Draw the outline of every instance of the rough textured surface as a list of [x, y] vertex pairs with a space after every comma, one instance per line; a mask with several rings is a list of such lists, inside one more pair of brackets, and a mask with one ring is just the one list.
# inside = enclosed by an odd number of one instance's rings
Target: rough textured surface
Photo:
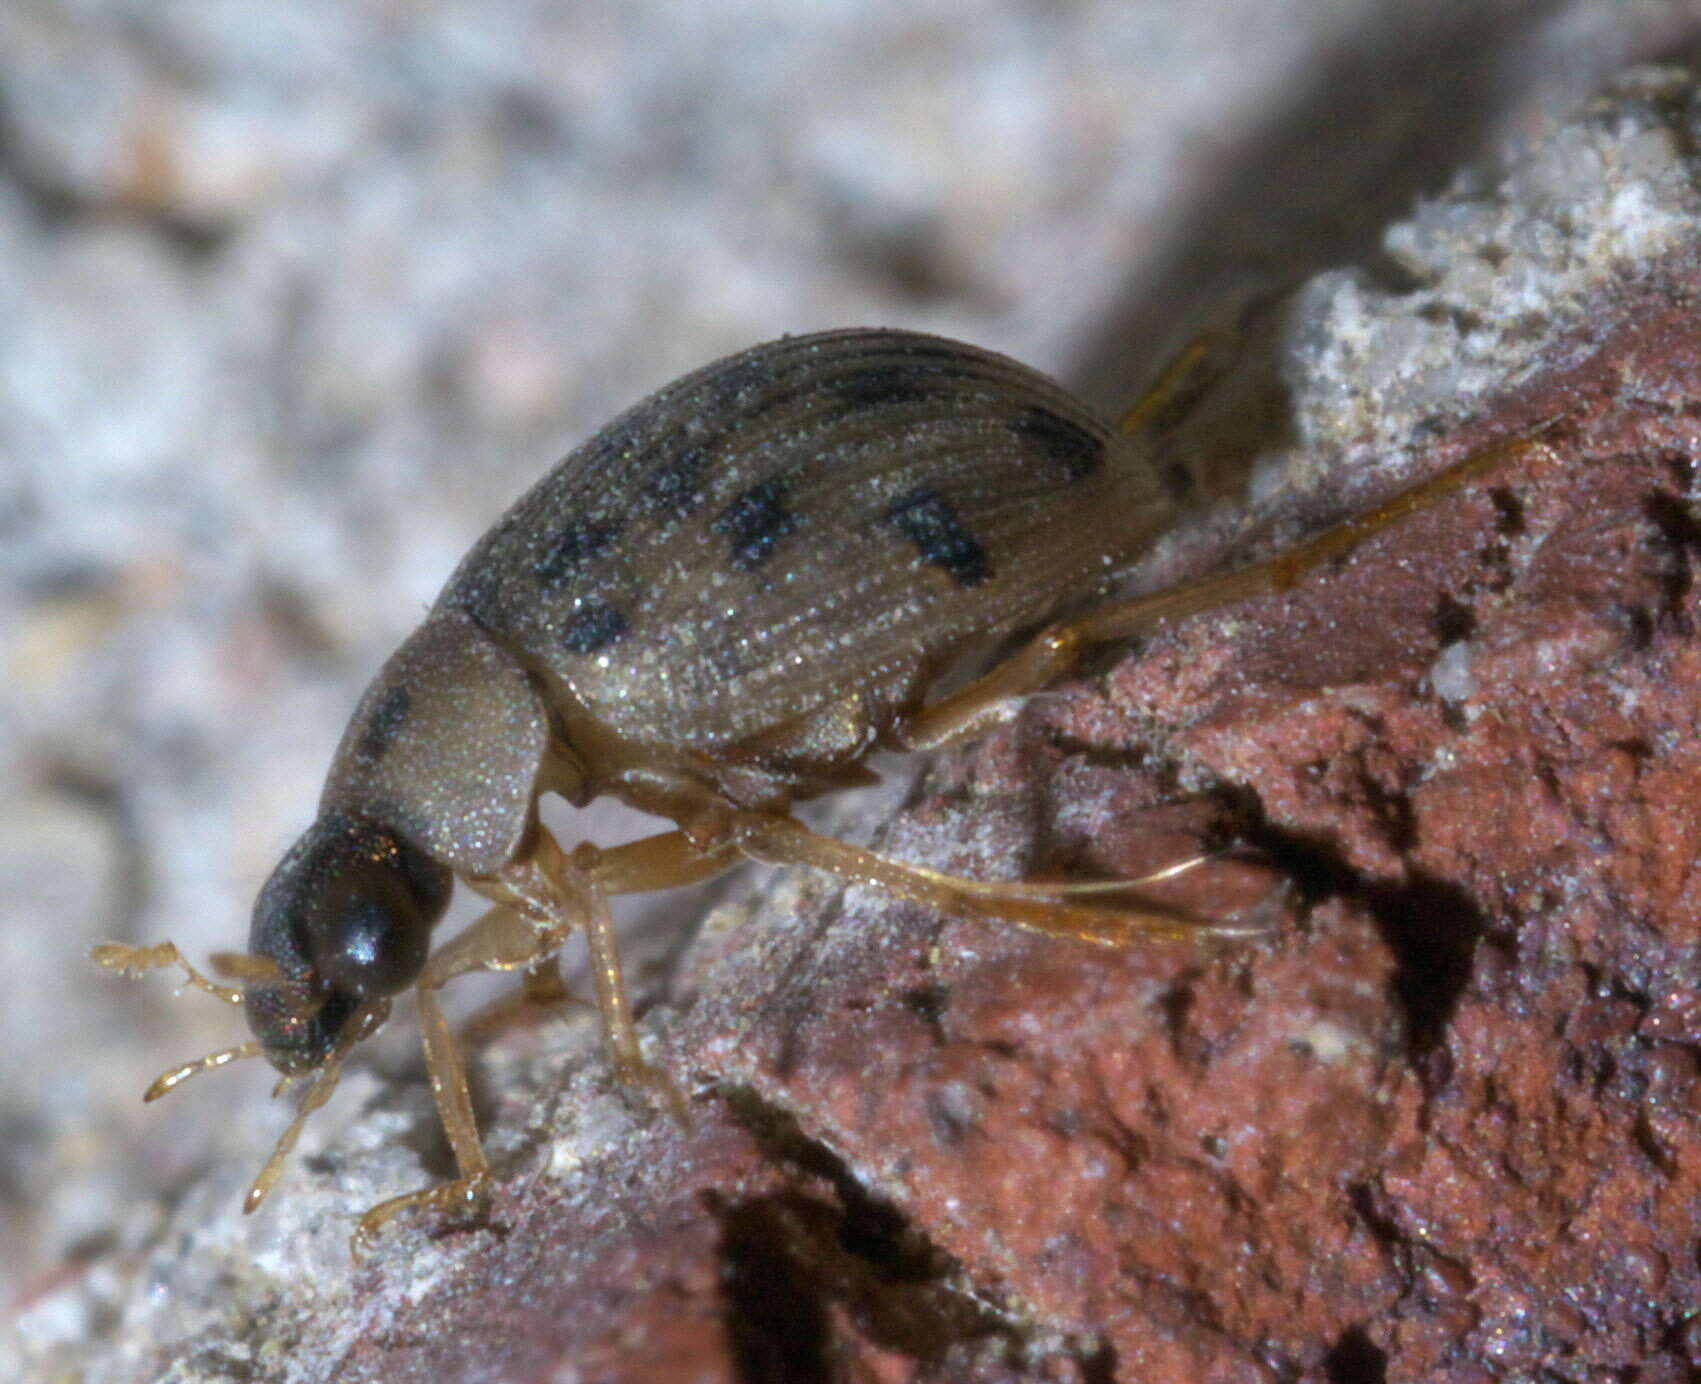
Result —
[[[356, 1270], [345, 1237], [360, 1209], [445, 1170], [403, 1023], [316, 1122], [274, 1203], [247, 1222], [234, 1209], [270, 1139], [257, 1073], [132, 1113], [135, 1089], [168, 1060], [230, 1040], [229, 1015], [78, 972], [75, 951], [107, 934], [228, 946], [253, 883], [301, 820], [353, 692], [479, 526], [550, 452], [668, 374], [753, 337], [841, 320], [896, 320], [959, 332], [1045, 364], [1126, 255], [1144, 263], [1162, 228], [1209, 242], [1211, 203], [1170, 224], [1110, 136], [1031, 229], [987, 242], [987, 182], [952, 177], [997, 111], [922, 63], [907, 90], [945, 122], [764, 121], [787, 97], [747, 82], [729, 126], [814, 137], [708, 161], [761, 268], [702, 240], [725, 208], [638, 198], [607, 130], [631, 115], [651, 168], [688, 169], [705, 89], [643, 123], [673, 86], [659, 74], [616, 110], [603, 98], [633, 67], [556, 64], [527, 19], [470, 29], [431, 6], [353, 36], [390, 56], [325, 104], [294, 101], [279, 53], [348, 36], [327, 9], [280, 40], [225, 7], [149, 7], [126, 28], [31, 4], [6, 7], [4, 438], [8, 668], [7, 959], [4, 1203], [26, 1271], [0, 1352], [8, 1377], [917, 1379], [1690, 1378], [1699, 1370], [1696, 961], [1689, 656], [1696, 367], [1692, 94], [1654, 76], [1396, 228], [1383, 255], [1248, 310], [1239, 351], [1169, 436], [1177, 459], [1220, 462], [1225, 507], [1159, 553], [1147, 584], [1313, 527], [1491, 436], [1559, 416], [1551, 446], [1285, 596], [1193, 624], [1035, 703], [1020, 726], [939, 769], [882, 841], [893, 852], [972, 872], [1151, 869], [1223, 836], [1264, 853], [1202, 867], [1173, 888], [1209, 915], [1251, 908], [1280, 879], [1297, 882], [1270, 937], [1229, 949], [1086, 953], [781, 875], [698, 930], [649, 1029], [699, 1091], [692, 1134], [634, 1115], [613, 1095], [586, 1015], [512, 1026], [477, 1051], [481, 1112], [502, 1184], [488, 1228], [404, 1225]], [[1085, 7], [1014, 47], [1057, 68], [1072, 96], [1004, 182], [1022, 188], [1086, 133], [1136, 126], [1160, 98], [1127, 77], [1126, 53], [1206, 94], [1222, 141], [1260, 119], [1230, 104], [1216, 10], [1180, 6], [1146, 29], [1115, 28], [1111, 7]], [[778, 254], [746, 171], [832, 167], [950, 188], [942, 259], [880, 217], [837, 256], [830, 292], [789, 268], [860, 220], [824, 213]], [[1468, 25], [1432, 45], [1510, 96], [1515, 54], [1564, 52], [1571, 74], [1678, 32], [1683, 6], [1574, 6], [1486, 42]], [[1414, 44], [1416, 8], [1304, 5], [1306, 37], [1334, 57]], [[1265, 92], [1300, 74], [1343, 103], [1338, 70], [1250, 40]], [[686, 259], [702, 262], [697, 318], [614, 316], [605, 297], [676, 303]], [[1136, 373], [1123, 344], [1088, 353], [1108, 397]], [[104, 95], [89, 120], [55, 120], [67, 76]], [[1455, 154], [1498, 127], [1485, 117], [1427, 127]], [[572, 197], [535, 196], [540, 171], [577, 167]], [[1236, 183], [1235, 159], [1194, 154], [1199, 179]], [[884, 80], [910, 29], [865, 51]], [[1264, 224], [1247, 189], [1215, 222]], [[246, 126], [205, 92], [249, 92]], [[401, 150], [424, 151], [421, 181], [393, 172]], [[1400, 85], [1378, 82], [1375, 110], [1398, 114]], [[1278, 282], [1319, 265], [1287, 254]]]

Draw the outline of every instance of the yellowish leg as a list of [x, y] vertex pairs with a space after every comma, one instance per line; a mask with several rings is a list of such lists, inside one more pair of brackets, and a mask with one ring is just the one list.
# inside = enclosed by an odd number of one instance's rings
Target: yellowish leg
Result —
[[1278, 592], [1292, 587], [1307, 571], [1345, 554], [1369, 537], [1424, 508], [1495, 467], [1530, 454], [1548, 452], [1547, 444], [1528, 434], [1487, 445], [1382, 504], [1266, 561], [1146, 596], [1109, 604], [1080, 618], [1044, 629], [1010, 658], [964, 688], [920, 710], [886, 737], [890, 747], [906, 751], [932, 749], [980, 736], [1013, 716], [1024, 699], [1071, 667], [1087, 646], [1130, 638], [1161, 624], [1257, 595]]
[[[730, 810], [708, 799], [696, 832], [671, 831], [607, 850], [583, 843], [569, 855], [543, 830], [532, 857], [485, 887], [512, 900], [495, 905], [431, 957], [418, 985], [422, 1031], [434, 1095], [460, 1174], [451, 1182], [386, 1200], [363, 1216], [353, 1240], [358, 1254], [396, 1214], [415, 1206], [461, 1210], [477, 1204], [489, 1184], [462, 1060], [435, 994], [452, 977], [473, 970], [524, 969], [529, 985], [540, 982], [541, 969], [575, 927], [584, 926], [600, 1014], [615, 1075], [626, 1090], [644, 1086], [663, 1099], [682, 1123], [690, 1124], [685, 1098], [668, 1074], [645, 1061], [634, 1025], [606, 896], [662, 889], [705, 880], [744, 859], [811, 866], [958, 913], [970, 913], [1056, 935], [1116, 946], [1155, 936], [1238, 935], [1259, 929], [1199, 923], [1154, 909], [1082, 906], [1074, 898], [1125, 891], [1143, 881], [1039, 883], [978, 882], [897, 861], [814, 833], [790, 818]], [[1159, 873], [1169, 876], [1198, 862], [1192, 859]]]
[[[751, 859], [782, 865], [806, 865], [854, 882], [867, 883], [950, 913], [988, 918], [1045, 934], [1109, 946], [1126, 946], [1141, 940], [1207, 936], [1240, 936], [1264, 929], [1236, 923], [1208, 923], [1150, 906], [1094, 906], [1075, 901], [1082, 895], [1127, 892], [1145, 881], [1075, 883], [976, 881], [893, 859], [811, 831], [793, 818], [741, 812], [729, 821], [726, 834]], [[1159, 874], [1169, 874], [1198, 862], [1192, 859]]]
[[423, 1048], [434, 1099], [457, 1166], [458, 1177], [453, 1181], [388, 1199], [365, 1212], [354, 1233], [350, 1248], [358, 1257], [393, 1216], [416, 1205], [458, 1211], [476, 1207], [489, 1186], [489, 1170], [479, 1139], [464, 1063], [436, 994], [450, 978], [471, 970], [531, 968], [554, 952], [566, 935], [566, 928], [541, 928], [506, 904], [495, 904], [464, 931], [432, 955], [418, 981], [417, 994]]
[[1123, 416], [1118, 425], [1120, 431], [1128, 435], [1135, 435], [1145, 428], [1156, 414], [1173, 400], [1189, 376], [1193, 374], [1204, 359], [1223, 339], [1223, 333], [1208, 329], [1196, 335], [1166, 364], [1154, 382], [1136, 401]]
[[607, 895], [598, 877], [597, 868], [601, 851], [588, 843], [577, 847], [572, 864], [581, 871], [588, 904], [586, 919], [587, 944], [596, 997], [617, 1079], [625, 1089], [645, 1088], [661, 1099], [681, 1124], [689, 1130], [691, 1122], [685, 1097], [670, 1075], [644, 1060], [631, 1014]]
[[683, 1124], [690, 1125], [683, 1096], [668, 1076], [643, 1060], [621, 970], [606, 894], [668, 888], [706, 878], [742, 858], [730, 843], [704, 851], [692, 845], [682, 832], [664, 833], [606, 851], [583, 844], [568, 858], [550, 833], [542, 830], [533, 856], [501, 880], [488, 882], [491, 892], [509, 895], [513, 901], [498, 903], [432, 955], [417, 985], [424, 1054], [438, 1111], [458, 1167], [455, 1181], [390, 1198], [369, 1210], [357, 1225], [352, 1248], [361, 1253], [394, 1216], [415, 1206], [461, 1211], [475, 1207], [488, 1189], [490, 1175], [477, 1130], [464, 1063], [436, 994], [453, 977], [474, 970], [523, 970], [532, 997], [564, 995], [557, 976], [545, 968], [575, 926], [585, 927], [600, 1014], [616, 1077], [625, 1088], [646, 1087], [663, 1098]]
[[390, 1005], [387, 999], [363, 1004], [351, 1014], [330, 1054], [319, 1069], [296, 1112], [246, 1196], [243, 1207], [245, 1215], [255, 1211], [278, 1180], [288, 1155], [293, 1149], [308, 1118], [328, 1101], [340, 1078], [342, 1068], [352, 1048], [376, 1031], [388, 1016]]
[[739, 863], [744, 858], [729, 841], [700, 847], [682, 831], [669, 831], [611, 848], [596, 848], [595, 859], [588, 864], [600, 887], [609, 895], [662, 890], [702, 882]]
[[682, 1124], [690, 1125], [685, 1098], [667, 1074], [645, 1062], [632, 1018], [607, 897], [610, 892], [641, 892], [696, 882], [720, 872], [740, 858], [729, 842], [717, 842], [703, 848], [693, 844], [682, 831], [664, 833], [609, 850], [582, 842], [568, 858], [547, 831], [541, 831], [539, 845], [528, 865], [530, 882], [519, 887], [541, 914], [566, 906], [585, 929], [591, 971], [606, 1041], [617, 1079], [627, 1091], [643, 1086], [662, 1098]]

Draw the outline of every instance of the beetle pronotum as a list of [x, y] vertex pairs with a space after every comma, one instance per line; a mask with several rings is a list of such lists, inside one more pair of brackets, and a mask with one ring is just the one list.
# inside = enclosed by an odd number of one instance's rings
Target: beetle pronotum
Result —
[[[273, 1186], [307, 1116], [327, 1100], [350, 1050], [385, 1020], [392, 995], [416, 987], [426, 1060], [459, 1178], [379, 1204], [360, 1221], [358, 1242], [406, 1206], [472, 1204], [489, 1182], [459, 1054], [435, 992], [466, 970], [519, 969], [536, 983], [573, 929], [583, 929], [614, 1075], [680, 1102], [675, 1086], [644, 1061], [625, 995], [607, 897], [703, 880], [744, 859], [814, 867], [939, 907], [1106, 945], [1212, 928], [1131, 903], [1108, 902], [1095, 884], [980, 883], [897, 861], [812, 832], [790, 815], [794, 802], [871, 778], [862, 760], [873, 748], [931, 749], [986, 732], [1091, 645], [1130, 638], [1160, 622], [1290, 584], [1303, 572], [1535, 442], [1526, 435], [1486, 447], [1377, 509], [1267, 562], [1044, 626], [1005, 660], [957, 692], [927, 701], [933, 681], [963, 656], [1040, 622], [1143, 553], [1184, 511], [1135, 435], [1105, 425], [1051, 380], [1004, 357], [942, 338], [889, 330], [848, 330], [782, 339], [707, 365], [642, 401], [569, 455], [474, 544], [423, 623], [385, 664], [360, 701], [334, 757], [316, 820], [275, 869], [256, 902], [247, 955], [221, 962], [244, 986], [219, 986], [170, 944], [97, 948], [99, 963], [128, 971], [177, 964], [199, 988], [245, 1006], [254, 1039], [163, 1074], [147, 1098], [229, 1061], [263, 1054], [286, 1077], [317, 1074], [245, 1202], [251, 1211]], [[563, 848], [537, 818], [538, 798], [552, 791], [579, 807], [605, 792], [675, 823], [675, 829], [612, 848]], [[477, 922], [433, 953], [428, 942], [458, 877], [491, 902]]]

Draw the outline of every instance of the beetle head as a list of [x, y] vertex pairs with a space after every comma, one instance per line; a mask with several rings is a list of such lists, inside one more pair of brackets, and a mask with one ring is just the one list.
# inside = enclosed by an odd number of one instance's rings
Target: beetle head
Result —
[[251, 981], [243, 995], [249, 1024], [269, 1061], [284, 1075], [298, 1075], [320, 1067], [332, 1053], [346, 1023], [362, 1004], [392, 996], [416, 981], [428, 955], [430, 932], [445, 912], [454, 877], [448, 869], [386, 827], [356, 814], [338, 811], [322, 814], [283, 858], [257, 897], [250, 933], [249, 954], [275, 965], [276, 975]]

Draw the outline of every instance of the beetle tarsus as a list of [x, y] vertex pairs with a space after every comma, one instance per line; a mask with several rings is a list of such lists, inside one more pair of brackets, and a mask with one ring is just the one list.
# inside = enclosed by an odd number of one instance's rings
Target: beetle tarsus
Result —
[[492, 1180], [486, 1172], [470, 1178], [461, 1178], [387, 1199], [372, 1207], [362, 1215], [350, 1240], [351, 1257], [358, 1264], [366, 1253], [370, 1252], [383, 1228], [399, 1214], [417, 1207], [451, 1215], [458, 1219], [478, 1220], [487, 1212]]

